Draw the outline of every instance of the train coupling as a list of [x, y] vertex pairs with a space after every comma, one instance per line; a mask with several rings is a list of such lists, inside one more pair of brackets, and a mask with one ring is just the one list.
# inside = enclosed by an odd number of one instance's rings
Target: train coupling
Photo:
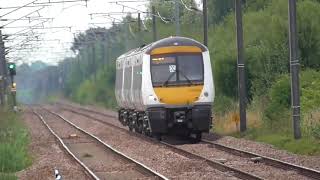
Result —
[[186, 121], [186, 112], [184, 111], [178, 111], [174, 112], [174, 122], [177, 123], [185, 123]]

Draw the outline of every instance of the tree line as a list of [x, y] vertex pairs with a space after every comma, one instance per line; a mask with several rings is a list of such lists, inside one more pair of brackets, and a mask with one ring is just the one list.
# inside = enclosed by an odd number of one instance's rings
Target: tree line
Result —
[[[284, 79], [288, 79], [289, 67], [288, 28], [288, 9], [287, 0], [243, 0], [243, 16], [247, 89], [249, 108], [256, 112], [258, 107], [262, 114], [263, 122], [272, 128], [281, 131], [285, 129], [289, 131], [290, 115], [290, 93], [289, 86]], [[67, 58], [60, 62], [57, 69], [61, 70], [62, 88], [64, 95], [80, 103], [94, 103], [103, 105], [110, 108], [116, 108], [114, 93], [115, 67], [115, 61], [118, 56], [133, 48], [152, 42], [152, 18], [149, 14], [144, 18], [140, 28], [138, 20], [133, 14], [128, 14], [121, 22], [112, 24], [111, 28], [91, 28], [75, 37], [71, 50], [75, 51], [76, 56], [72, 58]], [[231, 110], [236, 109], [237, 93], [236, 38], [233, 0], [209, 0], [208, 5], [209, 29], [209, 40], [208, 47], [210, 51], [216, 91], [216, 97], [214, 107], [215, 113], [222, 115]], [[305, 117], [309, 117], [312, 113], [319, 112], [319, 102], [305, 97], [307, 93], [309, 97], [319, 94], [319, 90], [310, 87], [319, 87], [320, 51], [320, 0], [299, 0], [297, 4], [297, 11], [299, 52], [302, 74], [302, 81], [308, 81], [308, 83], [302, 83], [302, 104], [309, 104], [302, 108]], [[147, 6], [150, 12], [153, 5], [159, 13], [166, 21], [157, 18], [156, 26], [159, 39], [175, 35], [174, 5], [171, 1], [153, 0]], [[180, 5], [180, 16], [181, 36], [193, 38], [201, 42], [203, 38], [202, 14], [197, 11], [191, 11]], [[278, 127], [272, 122], [283, 121], [287, 128]], [[196, 7], [196, 3], [192, 1], [185, 1], [189, 7]], [[275, 116], [279, 109], [283, 109], [283, 117]]]

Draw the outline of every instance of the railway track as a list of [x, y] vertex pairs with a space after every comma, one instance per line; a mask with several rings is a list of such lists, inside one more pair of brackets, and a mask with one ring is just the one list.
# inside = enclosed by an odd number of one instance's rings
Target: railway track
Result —
[[[33, 111], [49, 130], [56, 138], [67, 153], [73, 157], [85, 170], [88, 175], [93, 179], [111, 179], [115, 178], [126, 179], [161, 179], [166, 180], [167, 178], [141, 163], [120, 152], [93, 135], [84, 130], [60, 115], [47, 109], [41, 109], [42, 113], [35, 111]], [[64, 129], [67, 128], [68, 133], [72, 132], [72, 138], [68, 137], [61, 129]], [[49, 113], [55, 119], [54, 121], [49, 119]], [[46, 118], [40, 114], [45, 114]], [[60, 121], [58, 125], [58, 121]]]
[[[202, 142], [207, 143], [210, 147], [218, 149], [229, 153], [238, 156], [249, 158], [254, 161], [256, 161], [260, 163], [287, 171], [294, 171], [303, 176], [313, 179], [320, 179], [320, 171], [306, 167], [297, 165], [290, 163], [277, 159], [265, 156], [251, 152], [227, 146], [210, 141], [203, 139]], [[121, 127], [117, 126], [113, 124], [87, 114], [76, 111], [73, 109], [83, 110], [92, 113], [113, 118], [116, 118], [116, 116], [100, 112], [85, 108], [79, 107], [75, 107], [68, 105], [62, 104], [65, 110], [87, 117], [108, 125], [118, 129], [120, 129], [130, 133], [129, 131]], [[171, 148], [173, 151], [178, 152], [194, 158], [203, 158], [203, 157], [186, 151], [182, 152], [181, 149], [173, 145], [163, 142], [159, 142], [164, 145]], [[228, 169], [236, 174], [236, 177], [243, 178], [243, 175], [241, 175], [241, 172], [236, 172], [236, 169], [232, 170]], [[132, 134], [140, 137], [144, 138], [146, 137], [141, 135], [136, 133], [132, 133]], [[225, 171], [229, 168], [227, 167], [223, 167], [219, 170]], [[255, 176], [250, 178], [262, 179], [262, 178]], [[69, 106], [73, 108], [71, 109], [64, 106]], [[207, 161], [208, 159], [204, 158], [203, 160]], [[149, 140], [152, 138], [146, 138]], [[248, 179], [249, 177], [244, 178]], [[245, 172], [247, 175], [249, 174]]]
[[311, 178], [314, 179], [320, 179], [320, 171], [319, 171], [309, 168], [297, 165], [283, 161], [265, 156], [261, 155], [251, 152], [239, 149], [224, 145], [216, 143], [207, 140], [203, 140], [201, 141], [209, 144], [218, 149], [229, 152], [233, 154], [241, 156], [251, 158], [256, 161], [262, 163], [272, 166], [281, 168], [285, 170], [293, 170], [298, 172], [298, 173]]
[[160, 141], [162, 142], [157, 141], [152, 138], [147, 137], [140, 134], [134, 133], [113, 124], [91, 116], [87, 114], [72, 110], [73, 109], [66, 108], [64, 109], [77, 114], [78, 114], [97, 121], [117, 129], [123, 132], [128, 133], [131, 135], [141, 138], [147, 141], [155, 144], [159, 144], [159, 143], [172, 151], [176, 153], [184, 156], [190, 159], [195, 159], [200, 161], [205, 162], [210, 166], [220, 171], [225, 172], [232, 174], [232, 176], [242, 179], [251, 180], [259, 180], [264, 179], [260, 177], [238, 169], [225, 165], [222, 163], [218, 161], [211, 160], [207, 158], [197, 155], [197, 154], [186, 151], [178, 147], [165, 142]]

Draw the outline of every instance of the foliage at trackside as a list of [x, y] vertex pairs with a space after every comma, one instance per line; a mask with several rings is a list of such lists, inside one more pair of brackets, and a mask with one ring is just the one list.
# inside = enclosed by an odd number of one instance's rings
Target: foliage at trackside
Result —
[[31, 164], [31, 159], [28, 153], [28, 149], [29, 137], [27, 132], [24, 126], [20, 120], [19, 114], [15, 114], [4, 109], [0, 109], [0, 155], [1, 153], [0, 160], [0, 179], [16, 179], [14, 173], [21, 170], [25, 168]]
[[[315, 137], [320, 139], [319, 133], [320, 127], [320, 77], [320, 72], [312, 70], [307, 70], [301, 73], [301, 110], [303, 119], [302, 124], [303, 129], [305, 135], [311, 135]], [[268, 104], [264, 113], [266, 122], [275, 131], [281, 132], [282, 131], [288, 131], [291, 127], [291, 118], [286, 114], [289, 114], [288, 109], [290, 106], [291, 101], [290, 90], [290, 80], [288, 75], [282, 75], [273, 85], [270, 89], [268, 96], [270, 102]], [[284, 124], [279, 126], [282, 122]]]
[[[264, 95], [275, 81], [278, 76], [289, 72], [288, 45], [288, 8], [286, 0], [272, 0], [265, 4], [265, 8], [257, 11], [251, 10], [248, 3], [248, 8], [244, 14], [244, 29], [245, 51], [245, 57], [247, 66], [248, 90], [249, 100], [256, 96]], [[213, 59], [214, 65], [215, 80], [218, 94], [223, 94], [232, 97], [236, 97], [237, 91], [236, 51], [234, 14], [232, 13], [225, 17], [224, 21], [216, 27], [212, 34], [213, 38], [209, 45]], [[316, 69], [320, 67], [319, 55], [320, 47], [319, 29], [320, 13], [318, 10], [320, 7], [320, 3], [310, 0], [298, 1], [298, 24], [299, 46], [301, 57], [302, 70], [308, 68]]]
[[[293, 152], [305, 154], [319, 154], [320, 148], [312, 148], [319, 143], [320, 138], [319, 82], [320, 76], [319, 71], [320, 63], [319, 59], [320, 43], [320, 13], [318, 9], [320, 8], [320, 2], [313, 0], [304, 0], [298, 1], [297, 8], [298, 31], [300, 60], [301, 64], [301, 125], [304, 138], [298, 142], [292, 138], [291, 102], [290, 91], [288, 36], [288, 5], [286, 0], [273, 0], [269, 1], [262, 1], [256, 7], [246, 4], [243, 20], [244, 24], [245, 56], [247, 69], [248, 107], [248, 123], [259, 121], [260, 127], [249, 127], [249, 131], [242, 136], [272, 144], [278, 147], [286, 149]], [[232, 12], [225, 16], [223, 21], [217, 25], [213, 31], [213, 41], [209, 41], [209, 47], [215, 47], [210, 49], [213, 59], [217, 97], [215, 103], [217, 119], [223, 119], [227, 122], [227, 114], [237, 109], [234, 102], [237, 98], [236, 50], [234, 17], [234, 13]]]
[[[78, 90], [74, 94], [70, 97], [80, 103], [84, 103], [97, 104], [108, 107], [113, 109], [116, 108], [116, 104], [115, 100], [114, 89], [115, 73], [114, 68], [107, 68], [100, 71], [98, 72], [97, 77], [97, 81], [95, 82], [91, 80], [86, 80], [80, 85]], [[104, 85], [108, 83], [108, 86]]]
[[309, 155], [320, 155], [320, 150], [319, 141], [315, 139], [308, 137], [303, 137], [299, 140], [295, 140], [292, 136], [291, 134], [280, 133], [276, 133], [274, 132], [270, 133], [270, 129], [265, 129], [258, 128], [254, 129], [249, 129], [246, 133], [242, 134], [236, 134], [233, 136], [239, 137], [243, 137], [257, 141], [266, 143], [271, 144], [280, 149], [284, 149], [291, 152], [296, 154]]
[[[258, 124], [258, 127], [249, 126], [249, 131], [241, 136], [273, 144], [280, 148], [288, 150], [292, 152], [306, 154], [320, 154], [320, 149], [316, 147], [320, 139], [320, 133], [319, 86], [318, 81], [320, 78], [319, 70], [320, 64], [319, 57], [320, 47], [320, 14], [319, 10], [320, 6], [320, 1], [312, 0], [304, 0], [298, 1], [297, 8], [298, 31], [300, 60], [302, 73], [301, 78], [301, 108], [302, 113], [301, 124], [304, 138], [299, 141], [295, 141], [292, 137], [292, 125], [290, 105], [291, 105], [290, 92], [288, 36], [288, 1], [284, 0], [273, 0], [269, 1], [259, 0], [247, 0], [245, 6], [243, 18], [244, 26], [245, 55], [247, 75], [248, 109], [248, 124]], [[209, 47], [213, 63], [214, 75], [217, 94], [214, 105], [215, 117], [223, 123], [229, 122], [230, 114], [237, 112], [237, 85], [236, 52], [234, 13], [229, 7], [229, 10], [210, 32]], [[224, 126], [219, 124], [218, 127], [236, 127], [232, 124], [231, 126]], [[219, 132], [224, 132], [222, 128]]]

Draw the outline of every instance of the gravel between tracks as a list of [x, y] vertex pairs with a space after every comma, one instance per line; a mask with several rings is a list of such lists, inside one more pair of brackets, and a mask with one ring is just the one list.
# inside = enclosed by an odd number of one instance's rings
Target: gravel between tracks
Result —
[[243, 170], [243, 171], [251, 173], [263, 178], [272, 180], [277, 179], [294, 179], [298, 180], [303, 179], [308, 179], [307, 177], [300, 175], [295, 171], [288, 171], [280, 169], [260, 163], [255, 163], [251, 161], [250, 160], [250, 159], [234, 155], [228, 153], [214, 148], [210, 148], [207, 144], [200, 143], [195, 145], [194, 144], [190, 144], [180, 145], [179, 147], [183, 149], [213, 160], [218, 159], [225, 161], [226, 161], [225, 164], [232, 167]]
[[[320, 156], [314, 156], [298, 155], [288, 152], [284, 150], [277, 149], [277, 148], [269, 144], [238, 138], [227, 136], [219, 136], [212, 134], [205, 134], [204, 137], [215, 142], [220, 144], [225, 145], [256, 153], [265, 156], [270, 157], [291, 163], [307, 167], [318, 170], [320, 170]], [[89, 104], [86, 108], [97, 111], [105, 113], [109, 113], [116, 116], [116, 112], [115, 112], [98, 107], [90, 105]], [[62, 102], [77, 107], [82, 107], [81, 105], [64, 101]], [[109, 118], [111, 123], [116, 124], [114, 125], [120, 124], [114, 119]], [[101, 115], [94, 115], [98, 117]], [[117, 122], [111, 122], [115, 120]], [[93, 113], [89, 113], [90, 115]]]
[[81, 166], [76, 163], [67, 153], [65, 153], [56, 141], [54, 137], [49, 131], [35, 115], [29, 110], [25, 110], [22, 118], [28, 128], [31, 139], [31, 142], [29, 147], [29, 151], [32, 156], [33, 160], [33, 164], [29, 167], [17, 173], [18, 178], [24, 180], [24, 179], [45, 180], [50, 180], [54, 179], [54, 168], [57, 167], [64, 179], [78, 179], [76, 180], [90, 179], [84, 172]]
[[[60, 118], [46, 111], [40, 111], [45, 120], [49, 125], [57, 134], [64, 142], [77, 158], [81, 160], [85, 164], [101, 179], [113, 180], [118, 179], [154, 179], [153, 176], [148, 173], [139, 172], [142, 170], [137, 168], [135, 164], [126, 160], [121, 156], [116, 155], [115, 153], [111, 151], [100, 143], [96, 141], [88, 135], [77, 129], [66, 122]], [[69, 137], [72, 133], [75, 137]]]
[[[156, 171], [166, 176], [171, 179], [237, 179], [230, 174], [221, 172], [209, 166], [204, 162], [199, 162], [199, 161], [190, 159], [173, 152], [167, 148], [156, 144], [144, 141], [139, 138], [131, 136], [128, 134], [100, 123], [79, 115], [65, 111], [55, 111], [57, 112], [66, 118], [89, 132], [94, 134], [102, 140], [106, 142], [122, 152], [154, 169]], [[108, 119], [107, 117], [104, 118]]]
[[[213, 160], [219, 160], [223, 159], [223, 161], [226, 161], [226, 165], [234, 167], [250, 173], [252, 173], [266, 179], [309, 179], [306, 177], [298, 174], [297, 172], [293, 171], [288, 171], [269, 166], [259, 163], [255, 163], [251, 161], [250, 160], [250, 159], [237, 156], [208, 146], [208, 144], [198, 143], [200, 144], [190, 144], [186, 143], [188, 144], [181, 145], [178, 147], [183, 149]], [[90, 116], [92, 116], [101, 119], [101, 115], [90, 113], [89, 112]], [[117, 125], [117, 123], [113, 120], [111, 121], [107, 121], [115, 125]]]

